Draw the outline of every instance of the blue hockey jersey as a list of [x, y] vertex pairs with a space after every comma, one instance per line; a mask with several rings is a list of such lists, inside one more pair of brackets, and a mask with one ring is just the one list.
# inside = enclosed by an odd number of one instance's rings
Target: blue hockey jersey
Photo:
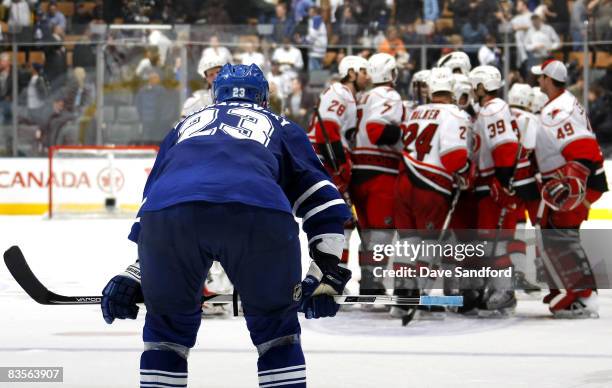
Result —
[[[310, 241], [317, 236], [328, 233], [343, 234], [343, 223], [351, 216], [350, 211], [317, 157], [303, 129], [294, 123], [255, 104], [229, 101], [209, 106], [187, 117], [178, 123], [162, 142], [153, 168], [145, 185], [143, 200], [139, 213], [159, 210], [182, 202], [203, 201], [218, 203], [234, 202], [286, 212], [302, 219], [303, 227]], [[136, 243], [141, 225], [137, 222], [133, 225], [129, 238]]]

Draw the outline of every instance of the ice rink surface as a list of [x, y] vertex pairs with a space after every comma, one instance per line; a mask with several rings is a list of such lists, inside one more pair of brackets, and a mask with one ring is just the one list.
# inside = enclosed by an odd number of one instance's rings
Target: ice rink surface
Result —
[[[445, 321], [415, 321], [405, 328], [385, 314], [367, 313], [360, 310], [346, 311], [331, 319], [302, 321], [302, 341], [306, 356], [309, 387], [539, 387], [612, 387], [612, 291], [600, 292], [600, 320], [553, 320], [539, 299], [520, 298], [515, 317], [505, 319], [487, 320], [448, 316]], [[142, 346], [140, 335], [145, 316], [142, 310], [137, 321], [117, 321], [112, 325], [105, 325], [98, 306], [45, 306], [36, 304], [20, 289], [4, 266], [0, 264], [0, 366], [64, 366], [64, 383], [0, 383], [0, 387], [137, 387], [139, 379], [139, 356]], [[126, 239], [131, 222], [127, 220], [44, 220], [39, 217], [0, 217], [0, 247], [2, 251], [15, 244], [21, 247], [33, 271], [48, 288], [62, 294], [97, 295], [109, 279], [135, 260], [135, 246]], [[251, 344], [243, 319], [207, 319], [202, 322], [197, 343], [190, 356], [190, 387], [240, 388], [257, 386], [256, 352]], [[606, 224], [589, 223], [591, 227], [605, 227]]]

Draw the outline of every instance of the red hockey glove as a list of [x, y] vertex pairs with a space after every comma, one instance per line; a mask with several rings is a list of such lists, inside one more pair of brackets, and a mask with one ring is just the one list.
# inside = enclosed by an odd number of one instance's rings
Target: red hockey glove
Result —
[[572, 210], [579, 206], [584, 200], [586, 193], [586, 183], [591, 171], [580, 162], [570, 161], [557, 171], [557, 177], [550, 179], [542, 188], [542, 197], [546, 204], [554, 210], [563, 212]]
[[515, 194], [514, 190], [511, 191], [501, 185], [501, 184], [496, 177], [493, 177], [492, 181], [490, 185], [490, 190], [491, 196], [495, 203], [497, 203], [500, 207], [505, 208], [512, 210], [516, 209], [518, 200], [517, 196]]
[[469, 190], [473, 188], [476, 176], [477, 171], [476, 167], [476, 163], [472, 163], [469, 159], [463, 168], [456, 172], [455, 176], [455, 180], [460, 190]]

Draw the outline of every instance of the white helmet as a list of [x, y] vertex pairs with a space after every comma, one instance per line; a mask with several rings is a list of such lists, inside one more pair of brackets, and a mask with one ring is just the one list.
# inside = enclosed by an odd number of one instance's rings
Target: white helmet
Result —
[[396, 61], [394, 57], [389, 54], [383, 53], [378, 53], [371, 56], [368, 61], [368, 71], [373, 84], [379, 84], [389, 82], [394, 82], [397, 76]]
[[214, 55], [210, 55], [212, 56], [202, 57], [198, 65], [198, 72], [201, 76], [205, 77], [205, 72], [216, 67], [221, 67], [227, 63], [220, 56]]
[[521, 107], [526, 109], [530, 109], [533, 96], [532, 88], [528, 84], [520, 83], [513, 84], [508, 93], [508, 101], [509, 105]]
[[414, 74], [411, 80], [411, 91], [414, 98], [418, 98], [419, 91], [417, 90], [418, 86], [418, 84], [427, 84], [427, 81], [431, 72], [431, 71], [426, 69], [417, 72]]
[[534, 113], [539, 113], [547, 102], [548, 102], [548, 96], [544, 93], [541, 91], [539, 87], [533, 87], [532, 90], [533, 98], [532, 96], [531, 107], [531, 111]]
[[469, 78], [472, 85], [473, 89], [477, 89], [478, 85], [482, 84], [484, 88], [487, 92], [497, 90], [501, 88], [504, 84], [501, 77], [501, 73], [499, 71], [496, 67], [487, 65], [475, 67], [469, 74]]
[[453, 91], [454, 80], [452, 72], [449, 68], [442, 67], [432, 68], [427, 80], [428, 88], [430, 96], [437, 92], [442, 92], [444, 91], [452, 93]]
[[[464, 108], [471, 104], [472, 96], [472, 87], [468, 77], [465, 75], [456, 73], [453, 74], [454, 78], [453, 94], [456, 103], [459, 107]], [[465, 104], [460, 104], [461, 97], [467, 94], [467, 99]]]
[[445, 67], [450, 69], [454, 74], [457, 69], [463, 74], [467, 76], [471, 68], [471, 64], [469, 58], [467, 54], [461, 51], [456, 51], [448, 54], [440, 58], [437, 63], [437, 67]]
[[350, 55], [344, 57], [340, 62], [338, 66], [338, 72], [341, 79], [346, 77], [348, 75], [350, 68], [357, 72], [362, 68], [367, 69], [369, 68], [368, 64], [368, 60], [360, 56]]

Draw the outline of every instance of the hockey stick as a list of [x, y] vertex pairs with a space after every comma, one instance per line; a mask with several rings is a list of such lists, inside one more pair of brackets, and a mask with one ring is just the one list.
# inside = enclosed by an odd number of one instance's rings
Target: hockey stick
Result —
[[[39, 281], [30, 268], [22, 252], [18, 246], [13, 246], [4, 253], [4, 261], [9, 271], [25, 292], [35, 301], [44, 305], [69, 305], [100, 304], [103, 296], [66, 296], [55, 293], [49, 290]], [[463, 301], [462, 297], [425, 296], [418, 298], [407, 298], [379, 295], [369, 296], [359, 295], [355, 296], [347, 295], [334, 296], [336, 303], [343, 304], [407, 305], [430, 305], [461, 306]], [[203, 296], [200, 302], [221, 303], [233, 303], [233, 295], [229, 294]]]
[[[319, 111], [318, 105], [314, 107], [314, 111], [321, 128], [324, 137], [326, 150], [329, 156], [330, 162], [335, 173], [339, 172], [338, 164], [332, 147], [330, 138]], [[341, 193], [347, 205], [351, 209], [351, 213], [353, 218], [353, 223], [356, 229], [361, 241], [363, 241], [362, 236], [363, 236], [361, 228], [359, 224], [358, 219], [357, 213], [349, 194], [346, 190], [345, 192]]]

